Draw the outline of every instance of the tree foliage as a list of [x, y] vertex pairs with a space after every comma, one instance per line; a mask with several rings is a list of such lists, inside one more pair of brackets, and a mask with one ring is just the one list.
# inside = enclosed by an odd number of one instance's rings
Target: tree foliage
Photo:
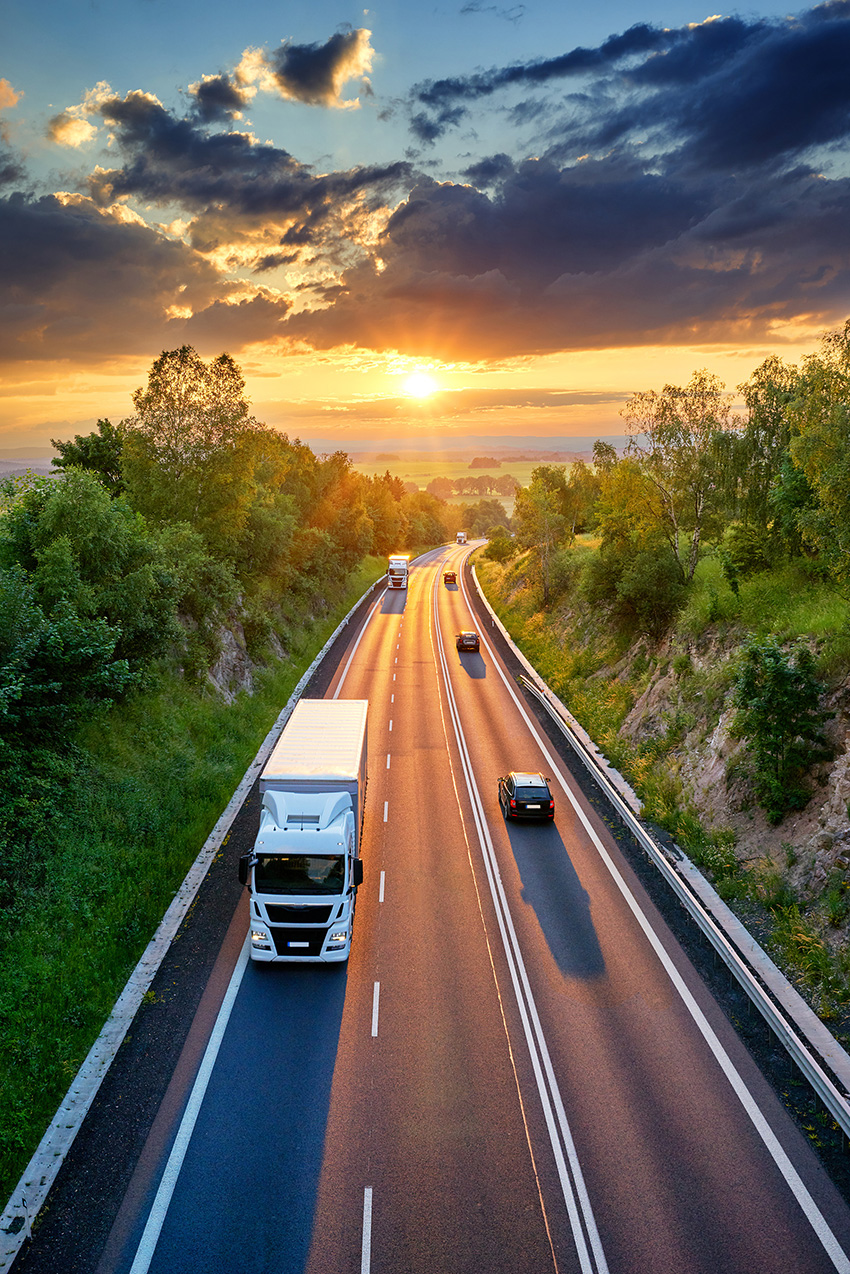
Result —
[[[722, 381], [705, 370], [695, 372], [685, 387], [667, 385], [660, 391], [651, 390], [633, 394], [622, 413], [631, 436], [628, 452], [636, 462], [644, 481], [643, 503], [662, 531], [685, 580], [693, 579], [706, 520], [718, 507], [717, 437], [732, 428], [730, 396], [724, 394]], [[691, 537], [687, 549], [681, 542], [685, 532]]]
[[802, 779], [814, 758], [824, 756], [822, 727], [829, 714], [821, 710], [820, 701], [825, 689], [816, 676], [814, 657], [808, 647], [801, 645], [791, 652], [785, 652], [777, 638], [751, 638], [745, 643], [735, 685], [736, 732], [746, 740], [754, 761], [756, 794], [770, 821], [776, 823], [790, 810], [803, 808], [810, 797]]
[[53, 461], [54, 468], [60, 470], [80, 468], [96, 473], [109, 493], [114, 496], [121, 494], [125, 488], [122, 473], [123, 425], [114, 426], [107, 418], [97, 420], [96, 431], [84, 436], [76, 435], [73, 441], [50, 440], [60, 453]]

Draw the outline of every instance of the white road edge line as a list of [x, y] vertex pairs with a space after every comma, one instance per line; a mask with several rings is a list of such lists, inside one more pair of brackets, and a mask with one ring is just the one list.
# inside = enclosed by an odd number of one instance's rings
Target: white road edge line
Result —
[[442, 670], [448, 704], [499, 929], [526, 1040], [579, 1261], [583, 1274], [608, 1274], [608, 1267], [565, 1111], [501, 879], [498, 864], [462, 729], [443, 644], [435, 589], [433, 612], [437, 637], [437, 652]]
[[372, 1199], [373, 1192], [372, 1187], [365, 1187], [364, 1192], [362, 1237], [361, 1262], [361, 1274], [370, 1274], [371, 1260]]
[[[494, 666], [558, 782], [677, 991], [772, 1158], [839, 1274], [850, 1274], [850, 1262], [816, 1203], [766, 1119], [737, 1069], [685, 983], [617, 868], [561, 774], [559, 768], [502, 668], [491, 646], [482, 635]], [[470, 600], [464, 586], [467, 604]]]
[[198, 1115], [242, 979], [249, 960], [249, 939], [247, 935], [215, 1023], [183, 1117], [129, 1274], [147, 1274], [158, 1241]]
[[372, 1037], [377, 1037], [378, 1031], [379, 1003], [380, 989], [380, 981], [374, 982], [371, 1031]]

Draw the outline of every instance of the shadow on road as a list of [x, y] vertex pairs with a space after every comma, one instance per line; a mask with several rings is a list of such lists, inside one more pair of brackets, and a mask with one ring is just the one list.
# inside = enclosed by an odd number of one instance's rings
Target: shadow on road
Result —
[[405, 609], [408, 592], [408, 589], [386, 589], [381, 606], [381, 613], [402, 614]]
[[561, 972], [567, 977], [588, 980], [605, 976], [606, 967], [590, 912], [589, 896], [582, 886], [561, 838], [554, 825], [521, 825], [510, 826], [511, 844], [522, 882], [522, 898], [534, 911], [549, 949]]
[[458, 659], [461, 669], [472, 679], [482, 679], [486, 678], [487, 672], [486, 665], [480, 653], [475, 652], [457, 651]]

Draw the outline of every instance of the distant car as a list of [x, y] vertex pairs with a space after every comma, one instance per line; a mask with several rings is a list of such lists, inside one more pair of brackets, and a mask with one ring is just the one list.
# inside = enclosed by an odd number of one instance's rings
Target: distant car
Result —
[[511, 772], [499, 779], [499, 800], [505, 819], [554, 819], [555, 804], [551, 794], [548, 781], [541, 773]]
[[456, 634], [456, 646], [458, 651], [468, 650], [478, 652], [480, 649], [480, 643], [478, 633], [471, 631], [464, 631]]
[[443, 580], [445, 585], [453, 584], [457, 584], [457, 576], [455, 571], [446, 571], [443, 575]]

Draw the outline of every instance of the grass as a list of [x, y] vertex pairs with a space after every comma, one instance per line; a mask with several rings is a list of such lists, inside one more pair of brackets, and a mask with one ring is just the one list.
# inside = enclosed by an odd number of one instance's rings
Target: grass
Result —
[[0, 1195], [6, 1200], [192, 862], [297, 681], [353, 603], [385, 569], [383, 559], [372, 558], [351, 577], [343, 599], [331, 615], [302, 627], [290, 662], [269, 667], [257, 675], [257, 691], [251, 696], [241, 693], [230, 706], [205, 689], [192, 689], [176, 677], [164, 674], [156, 690], [91, 719], [79, 732], [74, 744], [77, 778], [46, 851], [45, 884], [26, 893], [13, 914], [4, 916], [0, 930], [0, 1048]]

